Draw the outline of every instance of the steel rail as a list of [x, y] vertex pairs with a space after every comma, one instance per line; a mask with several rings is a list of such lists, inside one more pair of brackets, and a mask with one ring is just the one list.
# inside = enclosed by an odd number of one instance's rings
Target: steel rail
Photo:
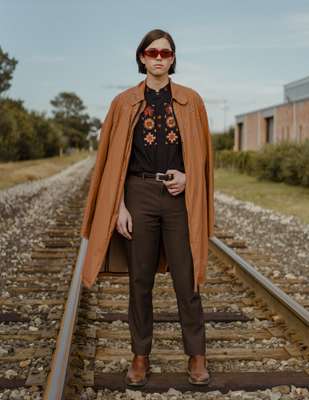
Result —
[[88, 240], [83, 237], [80, 246], [77, 260], [73, 274], [63, 316], [61, 322], [61, 324], [57, 339], [56, 346], [51, 363], [51, 367], [44, 393], [43, 400], [59, 400], [63, 399], [65, 386], [66, 382], [72, 341], [77, 315], [81, 291], [82, 288], [81, 275], [82, 268], [88, 244]]
[[259, 272], [253, 266], [215, 236], [209, 238], [209, 246], [211, 251], [226, 262], [233, 265], [234, 269], [234, 273], [247, 283], [255, 292], [262, 299], [266, 302], [270, 310], [281, 315], [289, 327], [304, 344], [307, 348], [307, 355], [309, 350], [309, 312], [270, 280]]

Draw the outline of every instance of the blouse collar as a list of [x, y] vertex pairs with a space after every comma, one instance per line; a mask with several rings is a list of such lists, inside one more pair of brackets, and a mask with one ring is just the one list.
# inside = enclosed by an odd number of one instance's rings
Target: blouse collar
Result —
[[147, 86], [147, 84], [145, 84], [145, 95], [154, 99], [158, 98], [159, 99], [163, 97], [163, 98], [167, 98], [171, 96], [170, 79], [169, 82], [163, 87], [158, 90], [158, 91]]

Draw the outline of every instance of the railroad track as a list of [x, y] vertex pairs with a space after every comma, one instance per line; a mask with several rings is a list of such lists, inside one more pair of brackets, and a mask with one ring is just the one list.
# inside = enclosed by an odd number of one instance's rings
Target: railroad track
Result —
[[[79, 232], [84, 202], [88, 187], [89, 179], [83, 186], [80, 194], [58, 211], [55, 226], [49, 227], [43, 240], [45, 247], [32, 249], [31, 265], [20, 267], [18, 277], [7, 281], [6, 295], [0, 299], [2, 311], [0, 315], [1, 364], [0, 390], [22, 388], [38, 392], [46, 399], [79, 399], [83, 390], [90, 387], [95, 391], [105, 388], [125, 391], [124, 377], [132, 357], [127, 319], [128, 295], [128, 276], [100, 273], [94, 286], [89, 290], [83, 287], [80, 280], [81, 267], [87, 244], [86, 240], [80, 241]], [[309, 388], [309, 345], [308, 280], [302, 278], [269, 280], [256, 271], [248, 261], [269, 264], [270, 260], [247, 248], [245, 242], [237, 240], [216, 228], [216, 236], [210, 243], [210, 253], [207, 284], [201, 289], [207, 338], [207, 357], [212, 378], [208, 386], [196, 387], [188, 383], [185, 373], [187, 358], [183, 351], [180, 327], [175, 296], [169, 274], [157, 274], [154, 289], [154, 337], [151, 356], [152, 374], [148, 383], [142, 390], [146, 392], [165, 392], [171, 387], [181, 391], [205, 391], [220, 390], [223, 394], [230, 390], [257, 390], [282, 385], [292, 385]], [[301, 302], [297, 303], [292, 299], [296, 291], [302, 295]]]

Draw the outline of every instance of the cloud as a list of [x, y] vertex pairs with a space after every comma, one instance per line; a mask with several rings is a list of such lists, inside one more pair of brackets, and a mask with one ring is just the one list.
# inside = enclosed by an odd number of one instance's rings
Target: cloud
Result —
[[285, 21], [288, 28], [291, 32], [294, 32], [298, 34], [309, 36], [309, 12], [305, 12], [303, 13], [295, 13], [289, 14], [285, 17]]

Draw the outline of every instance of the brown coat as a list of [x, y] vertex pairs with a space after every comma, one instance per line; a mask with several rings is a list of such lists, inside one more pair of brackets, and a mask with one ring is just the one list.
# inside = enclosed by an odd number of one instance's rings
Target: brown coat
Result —
[[[96, 160], [92, 175], [81, 228], [81, 235], [88, 240], [88, 244], [82, 272], [82, 280], [87, 289], [93, 285], [107, 255], [114, 254], [115, 263], [120, 261], [123, 265], [118, 270], [127, 271], [126, 259], [124, 255], [124, 240], [128, 240], [118, 233], [115, 229], [131, 151], [134, 126], [146, 104], [144, 93], [146, 78], [135, 86], [128, 89], [115, 96], [111, 103], [109, 110], [102, 124]], [[213, 236], [214, 224], [214, 193], [213, 154], [207, 114], [203, 100], [196, 91], [188, 87], [174, 83], [170, 77], [173, 107], [178, 124], [182, 143], [184, 162], [186, 176], [185, 199], [188, 216], [188, 222], [190, 242], [194, 266], [194, 290], [197, 291], [198, 284], [204, 283], [206, 270], [208, 262], [208, 237]], [[161, 241], [158, 272], [166, 272], [168, 267], [163, 247]], [[109, 258], [109, 265], [113, 263]]]

